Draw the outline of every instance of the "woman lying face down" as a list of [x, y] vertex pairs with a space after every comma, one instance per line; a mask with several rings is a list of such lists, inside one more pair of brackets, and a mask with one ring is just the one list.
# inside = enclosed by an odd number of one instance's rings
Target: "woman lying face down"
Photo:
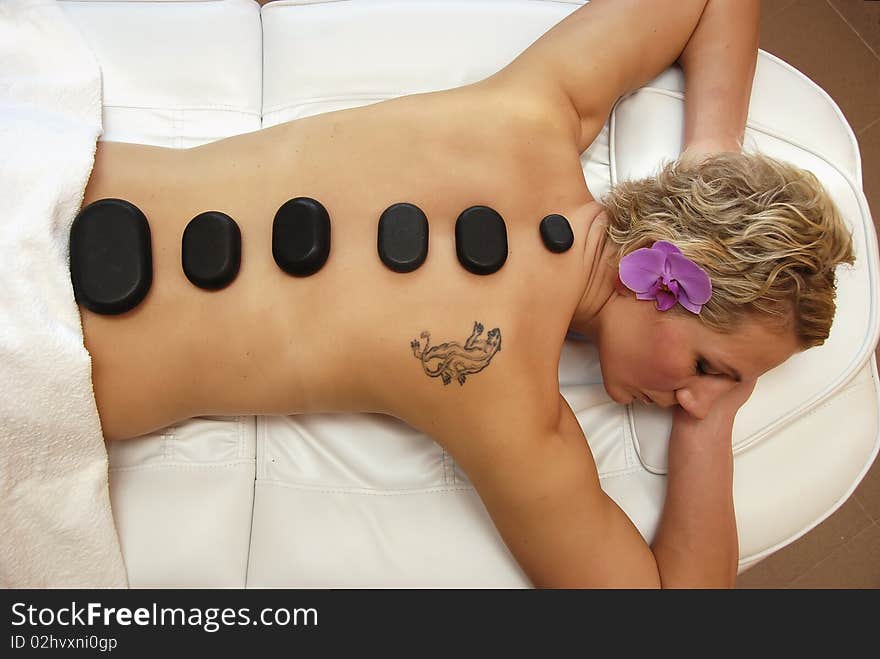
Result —
[[[760, 155], [721, 153], [701, 158], [684, 157], [666, 166], [657, 177], [620, 184], [604, 199], [607, 240], [596, 277], [590, 281], [570, 326], [593, 340], [598, 347], [604, 384], [611, 398], [621, 403], [649, 400], [673, 410], [664, 509], [648, 553], [642, 550], [639, 535], [608, 496], [599, 495], [583, 510], [560, 515], [553, 545], [565, 545], [569, 534], [606, 534], [613, 539], [593, 550], [607, 565], [586, 564], [578, 558], [574, 542], [564, 564], [568, 573], [534, 557], [536, 581], [547, 584], [578, 583], [620, 586], [647, 585], [678, 587], [733, 586], [737, 570], [738, 544], [733, 499], [732, 427], [737, 412], [750, 396], [758, 377], [796, 353], [825, 342], [835, 313], [835, 270], [838, 264], [854, 262], [852, 240], [830, 198], [813, 174]], [[598, 483], [593, 470], [587, 477], [571, 476], [551, 500], [562, 506], [577, 482]], [[571, 417], [561, 425], [561, 436], [575, 436], [577, 421]], [[607, 515], [603, 523], [586, 523], [587, 515]], [[588, 498], [591, 488], [582, 484], [577, 496]], [[560, 462], [547, 461], [560, 471]]]
[[[562, 321], [549, 323], [507, 303], [507, 288], [525, 287], [528, 297], [538, 302], [554, 294], [561, 272], [574, 278], [583, 270], [567, 267], [539, 280], [517, 275], [528, 260], [508, 263], [494, 276], [465, 274], [450, 249], [412, 274], [384, 270], [375, 251], [375, 223], [363, 230], [363, 241], [350, 241], [352, 257], [330, 260], [319, 277], [289, 278], [271, 261], [266, 226], [274, 201], [243, 234], [245, 246], [262, 236], [265, 243], [243, 262], [242, 278], [222, 292], [199, 292], [179, 271], [180, 228], [166, 226], [160, 213], [151, 213], [157, 242], [158, 288], [134, 312], [104, 319], [82, 311], [102, 424], [139, 415], [153, 393], [131, 392], [157, 362], [162, 391], [192, 371], [198, 380], [194, 389], [210, 405], [171, 410], [172, 421], [204, 414], [262, 413], [255, 406], [280, 393], [280, 410], [300, 398], [282, 386], [291, 372], [271, 323], [280, 318], [283, 338], [302, 328], [306, 356], [321, 355], [307, 379], [310, 386], [338, 360], [347, 372], [359, 369], [350, 392], [333, 377], [331, 409], [391, 412], [419, 410], [413, 425], [443, 446], [469, 476], [508, 547], [533, 583], [540, 586], [729, 585], [735, 575], [737, 550], [732, 498], [731, 430], [737, 410], [746, 402], [757, 377], [795, 353], [827, 339], [834, 312], [834, 268], [853, 261], [851, 241], [826, 193], [810, 174], [759, 156], [723, 153], [692, 166], [686, 159], [669, 165], [657, 178], [618, 185], [584, 224], [603, 244], [583, 251], [587, 261], [596, 260], [588, 279], [573, 281], [571, 305], [554, 309]], [[616, 504], [604, 494], [581, 426], [558, 392], [557, 367], [542, 344], [562, 342], [566, 326], [589, 336], [598, 347], [605, 386], [612, 398], [623, 405], [644, 394], [674, 413], [664, 518], [650, 547]], [[323, 316], [312, 326], [296, 294], [325, 297], [355, 283], [348, 270], [383, 298], [329, 308], [330, 313], [378, 313], [370, 331], [327, 323]], [[435, 362], [414, 359], [453, 341], [484, 356], [463, 382], [440, 383]], [[200, 314], [199, 304], [225, 310], [254, 301], [266, 309], [234, 315], [242, 323], [240, 336], [225, 331], [225, 316], [211, 316], [211, 323], [167, 322], [181, 313], [177, 298]], [[212, 362], [199, 371], [189, 366], [165, 375], [175, 365], [188, 363], [167, 346], [193, 346], [193, 335], [199, 343], [215, 339]], [[368, 408], [345, 397], [382, 387], [396, 394], [397, 409]], [[154, 186], [121, 188], [98, 177], [96, 196], [124, 193], [140, 204]], [[546, 253], [533, 223], [513, 249]], [[473, 308], [487, 315], [468, 339]], [[431, 347], [417, 334], [423, 323], [436, 335]], [[275, 361], [235, 360], [262, 351]], [[364, 254], [364, 268], [343, 268], [357, 255]], [[491, 290], [503, 299], [490, 310], [493, 300], [480, 291]], [[441, 230], [432, 228], [432, 241], [442, 250]], [[219, 177], [213, 200], [229, 188]], [[449, 280], [463, 282], [444, 294], [441, 286]], [[464, 314], [437, 300], [468, 306]], [[168, 422], [149, 415], [145, 427]], [[542, 359], [537, 373], [531, 356], [538, 351]], [[524, 334], [522, 327], [537, 326], [536, 334]], [[552, 265], [565, 256], [546, 254]], [[364, 223], [344, 224], [352, 232]], [[437, 328], [447, 322], [451, 335]]]
[[[835, 314], [834, 277], [836, 265], [855, 261], [850, 237], [826, 192], [811, 173], [765, 156], [723, 153], [700, 160], [686, 157], [668, 165], [655, 177], [617, 185], [604, 199], [608, 241], [604, 273], [597, 293], [587, 295], [572, 321], [572, 329], [589, 337], [599, 349], [604, 384], [610, 396], [619, 403], [639, 401], [667, 408], [678, 405], [697, 419], [704, 419], [717, 398], [744, 380], [754, 380], [796, 353], [825, 343]], [[654, 295], [647, 289], [663, 275], [663, 260], [627, 263], [659, 241], [671, 244], [708, 276], [712, 291], [703, 304], [686, 306], [689, 292], [704, 293], [685, 267], [682, 276], [687, 283], [676, 298], [663, 285]], [[628, 273], [630, 282], [623, 283], [620, 273]], [[674, 259], [670, 278], [675, 281]]]
[[[646, 2], [637, 7], [596, 0], [574, 12], [486, 83], [313, 117], [207, 145], [181, 155], [116, 146], [99, 150], [88, 199], [118, 196], [138, 205], [150, 218], [157, 274], [151, 294], [125, 318], [109, 319], [82, 311], [85, 342], [92, 356], [95, 393], [105, 434], [127, 438], [191, 416], [356, 411], [384, 412], [402, 419], [440, 444], [467, 473], [508, 548], [531, 581], [537, 586], [731, 586], [736, 573], [738, 547], [732, 497], [732, 425], [759, 375], [828, 337], [834, 313], [834, 269], [854, 260], [850, 239], [822, 187], [810, 174], [771, 159], [737, 153], [746, 116], [757, 45], [756, 2]], [[558, 359], [567, 328], [582, 333], [597, 344], [607, 393], [618, 403], [651, 400], [673, 411], [666, 499], [661, 523], [650, 546], [622, 510], [604, 493], [583, 430], [558, 389]], [[673, 162], [655, 178], [619, 184], [599, 206], [584, 188], [580, 155], [599, 133], [615, 101], [677, 60], [685, 70], [687, 85], [685, 146], [719, 154]], [[180, 272], [180, 243], [185, 221], [208, 208], [220, 208], [242, 225], [241, 273], [227, 291], [197, 291]], [[326, 265], [311, 277], [289, 277], [272, 262], [272, 216], [295, 193], [320, 199], [332, 217], [332, 245]], [[378, 217], [391, 203], [417, 202], [430, 224], [428, 258], [418, 269], [403, 274], [386, 269], [376, 253]], [[456, 257], [455, 217], [474, 204], [494, 205], [508, 223], [501, 268], [491, 274], [468, 273]], [[552, 255], [541, 243], [537, 225], [547, 213], [565, 214], [572, 225], [576, 248]], [[141, 159], [141, 171], [123, 177], [125, 157]]]

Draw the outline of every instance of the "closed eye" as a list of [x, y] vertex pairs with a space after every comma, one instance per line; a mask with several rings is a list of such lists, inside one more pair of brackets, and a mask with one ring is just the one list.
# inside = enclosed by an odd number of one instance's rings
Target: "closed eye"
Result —
[[739, 382], [738, 379], [725, 373], [717, 372], [712, 372], [709, 365], [703, 359], [699, 359], [695, 362], [694, 375], [705, 376], [727, 377]]
[[717, 373], [711, 373], [708, 369], [706, 364], [700, 359], [698, 359], [695, 364], [694, 375], [704, 376], [707, 375], [721, 375]]

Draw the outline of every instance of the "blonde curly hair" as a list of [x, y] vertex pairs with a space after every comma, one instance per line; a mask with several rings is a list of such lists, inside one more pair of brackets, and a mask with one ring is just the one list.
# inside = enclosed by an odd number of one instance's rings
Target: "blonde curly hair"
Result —
[[[733, 334], [744, 321], [754, 318], [778, 333], [793, 329], [802, 349], [822, 345], [828, 337], [835, 312], [835, 269], [840, 263], [854, 264], [852, 237], [826, 190], [812, 173], [761, 154], [720, 153], [700, 158], [686, 156], [664, 165], [656, 177], [619, 183], [602, 200], [608, 216], [607, 236], [616, 248], [615, 265], [627, 254], [660, 240], [669, 241], [709, 274], [714, 292], [698, 316], [707, 327], [724, 334]], [[694, 315], [675, 304], [673, 312], [691, 317]]]

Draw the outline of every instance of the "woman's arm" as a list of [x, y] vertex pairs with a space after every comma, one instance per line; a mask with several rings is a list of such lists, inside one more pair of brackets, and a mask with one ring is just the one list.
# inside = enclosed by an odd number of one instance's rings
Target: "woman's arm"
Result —
[[756, 380], [748, 380], [740, 383], [720, 398], [705, 419], [698, 420], [690, 416], [679, 406], [675, 408], [669, 446], [667, 488], [662, 517], [652, 545], [652, 550], [659, 566], [663, 587], [734, 587], [738, 565], [738, 540], [733, 498], [733, 475], [732, 430], [736, 414], [752, 393]]
[[463, 416], [462, 429], [450, 428], [445, 435], [433, 435], [468, 475], [505, 544], [533, 585], [539, 588], [659, 588], [662, 578], [651, 550], [631, 520], [602, 489], [594, 459], [578, 420], [564, 398], [559, 395], [560, 419], [556, 428], [533, 423], [523, 405], [515, 406], [497, 396], [489, 416], [475, 424], [472, 416]]
[[685, 126], [684, 149], [692, 154], [741, 150], [757, 56], [759, 32], [760, 0], [710, 0], [705, 8], [696, 28], [678, 60], [685, 74]]
[[686, 74], [686, 147], [708, 151], [739, 148], [746, 116], [757, 52], [759, 0], [595, 0], [573, 12], [539, 38], [493, 78], [532, 104], [538, 97], [562, 126], [574, 119], [578, 148], [582, 151], [593, 141], [619, 96], [641, 87], [678, 60]]
[[438, 439], [468, 474], [505, 543], [533, 584], [539, 587], [665, 587], [733, 587], [737, 571], [738, 547], [732, 490], [733, 466], [731, 432], [735, 415], [751, 394], [755, 381], [744, 381], [723, 396], [704, 420], [696, 420], [677, 408], [671, 436], [667, 493], [660, 525], [650, 548], [630, 519], [601, 488], [595, 463], [576, 416], [561, 396], [559, 426], [542, 430], [511, 406], [511, 414], [498, 415], [493, 407], [493, 420], [450, 431]]
[[559, 124], [566, 125], [573, 116], [576, 129], [574, 137], [581, 152], [588, 147], [606, 120], [613, 105], [620, 96], [643, 85], [675, 62], [695, 30], [707, 0], [592, 0], [551, 28], [494, 77], [498, 81], [530, 103], [537, 98], [544, 102]]

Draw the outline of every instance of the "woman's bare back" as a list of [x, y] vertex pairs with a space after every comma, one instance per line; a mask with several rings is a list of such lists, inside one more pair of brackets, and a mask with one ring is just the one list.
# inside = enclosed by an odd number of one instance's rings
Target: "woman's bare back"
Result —
[[[558, 358], [567, 328], [587, 281], [585, 247], [588, 231], [600, 207], [588, 195], [572, 133], [539, 104], [524, 103], [490, 80], [442, 92], [403, 97], [370, 106], [319, 115], [183, 151], [117, 143], [101, 143], [83, 204], [105, 197], [121, 197], [137, 205], [149, 219], [152, 234], [154, 279], [150, 293], [137, 308], [121, 316], [100, 316], [81, 308], [86, 346], [92, 356], [94, 390], [106, 438], [134, 437], [188, 417], [210, 414], [288, 414], [323, 411], [371, 411], [391, 414], [432, 435], [452, 424], [485, 424], [490, 417], [526, 413], [538, 423], [549, 422], [558, 410]], [[206, 210], [222, 211], [237, 221], [242, 233], [241, 269], [236, 280], [224, 290], [208, 292], [189, 283], [180, 265], [181, 237], [188, 221]], [[326, 207], [331, 217], [331, 251], [324, 268], [303, 279], [285, 274], [273, 261], [271, 245], [273, 215], [284, 202], [298, 196], [314, 197]], [[509, 255], [500, 271], [483, 277], [464, 270], [456, 256], [454, 228], [459, 213], [477, 204], [500, 212], [507, 226]], [[378, 219], [385, 209], [398, 201], [416, 204], [429, 218], [429, 247], [426, 262], [412, 273], [395, 273], [382, 264], [377, 252]], [[431, 345], [472, 340], [478, 346], [495, 327], [502, 345], [478, 371], [464, 369], [464, 382], [431, 376], [419, 356], [429, 332]], [[551, 212], [568, 217], [576, 242], [568, 252], [553, 255], [542, 243], [537, 226]]]

